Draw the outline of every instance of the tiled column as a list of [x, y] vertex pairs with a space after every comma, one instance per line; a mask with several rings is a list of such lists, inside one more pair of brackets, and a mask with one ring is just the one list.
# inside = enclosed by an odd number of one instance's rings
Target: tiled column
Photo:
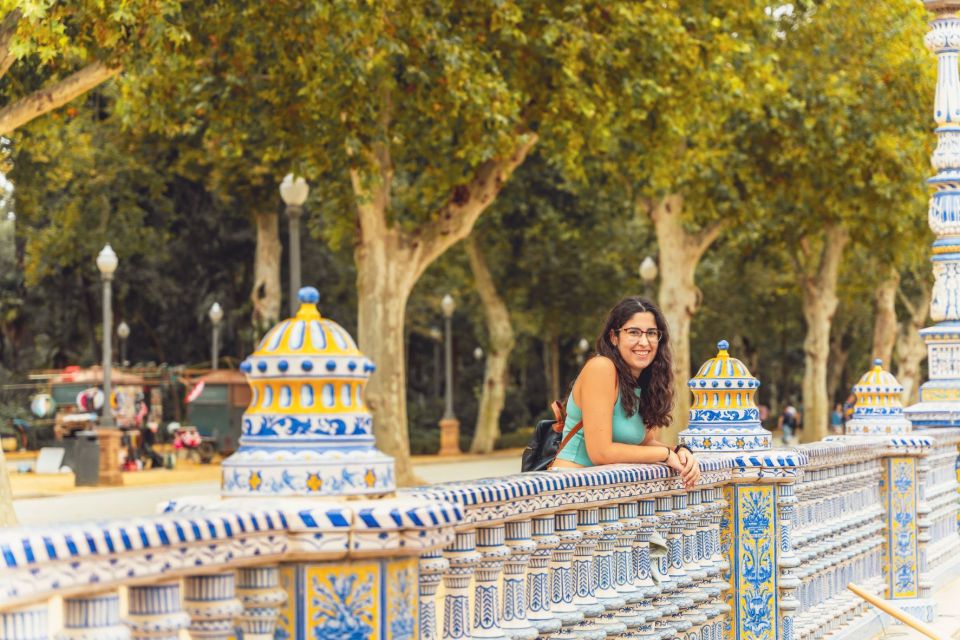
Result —
[[620, 637], [630, 637], [645, 620], [645, 616], [639, 612], [639, 606], [643, 598], [643, 592], [637, 585], [637, 573], [633, 569], [633, 546], [641, 521], [639, 517], [639, 504], [635, 499], [618, 504], [618, 511], [620, 527], [615, 536], [613, 559], [614, 571], [614, 588], [625, 604], [617, 613], [617, 620], [627, 625], [627, 631]]
[[782, 640], [794, 640], [794, 615], [800, 604], [796, 596], [800, 581], [793, 572], [800, 564], [799, 558], [794, 554], [791, 542], [791, 535], [794, 519], [794, 513], [797, 500], [794, 494], [794, 484], [784, 483], [777, 486], [777, 502], [780, 528], [778, 565], [780, 573], [779, 587], [780, 591], [780, 609], [782, 636]]
[[532, 521], [528, 519], [506, 523], [506, 544], [510, 550], [510, 555], [504, 563], [503, 619], [501, 625], [505, 633], [515, 640], [534, 640], [538, 635], [538, 631], [527, 619], [527, 594], [525, 586], [525, 574], [531, 555], [537, 551], [537, 543], [532, 540]]
[[918, 457], [910, 449], [902, 449], [892, 455], [882, 458], [883, 469], [882, 496], [885, 511], [886, 527], [884, 570], [886, 597], [899, 607], [924, 621], [931, 622], [935, 614], [935, 603], [929, 598], [930, 584], [922, 582], [921, 540], [926, 536], [927, 515], [924, 511], [919, 484]]
[[557, 632], [561, 625], [560, 619], [555, 616], [552, 610], [551, 589], [551, 559], [561, 540], [555, 533], [555, 519], [553, 515], [545, 515], [532, 518], [532, 537], [537, 549], [531, 554], [527, 583], [528, 604], [527, 619], [541, 634]]
[[729, 546], [725, 549], [722, 541], [721, 532], [724, 527], [724, 520], [728, 511], [728, 503], [725, 497], [726, 491], [721, 487], [714, 487], [712, 491], [714, 508], [711, 514], [710, 536], [711, 542], [712, 559], [719, 571], [713, 583], [719, 592], [718, 617], [713, 620], [713, 638], [719, 640], [724, 637], [724, 630], [730, 623], [729, 615], [732, 609], [728, 601], [728, 594], [730, 590], [730, 565], [729, 558], [731, 550]]
[[131, 631], [121, 623], [119, 596], [116, 592], [89, 596], [81, 596], [64, 599], [64, 629], [55, 637], [59, 640], [129, 640]]
[[442, 550], [438, 549], [422, 554], [419, 561], [419, 640], [436, 640], [438, 636], [436, 604], [436, 594], [444, 573], [449, 569], [449, 563], [443, 556]]
[[606, 609], [595, 596], [594, 558], [598, 541], [602, 533], [602, 529], [599, 524], [599, 509], [594, 507], [577, 510], [577, 528], [581, 536], [575, 547], [573, 559], [573, 582], [574, 590], [573, 603], [584, 615], [584, 620], [577, 624], [573, 631], [578, 637], [602, 640], [607, 636], [599, 619]]
[[572, 568], [574, 550], [582, 535], [577, 529], [577, 511], [565, 511], [555, 514], [555, 532], [559, 539], [559, 543], [553, 552], [551, 560], [551, 613], [562, 622], [564, 633], [568, 632], [568, 627], [584, 620], [584, 614], [574, 603], [574, 586]]
[[476, 580], [474, 598], [473, 638], [482, 638], [492, 640], [508, 640], [501, 628], [501, 621], [499, 583], [505, 559], [510, 556], [510, 550], [505, 544], [505, 527], [501, 525], [487, 527], [480, 527], [477, 531], [477, 551], [480, 556], [480, 562], [476, 572]]
[[677, 515], [672, 512], [673, 502], [671, 496], [656, 496], [656, 529], [651, 536], [658, 534], [667, 547], [665, 553], [654, 559], [651, 552], [651, 574], [661, 589], [651, 605], [659, 615], [654, 622], [654, 630], [659, 636], [670, 637], [679, 630], [672, 624], [680, 609], [673, 598], [680, 587], [672, 572], [675, 557], [679, 563], [682, 553], [679, 536], [670, 537]]
[[605, 610], [601, 615], [598, 623], [610, 637], [626, 631], [626, 622], [617, 615], [626, 608], [626, 599], [617, 592], [616, 585], [614, 553], [618, 534], [622, 532], [624, 526], [620, 523], [619, 508], [617, 504], [599, 507], [599, 524], [601, 531], [597, 544], [594, 562], [593, 580], [595, 587], [595, 596]]
[[48, 625], [49, 627], [48, 604], [44, 603], [40, 605], [33, 605], [17, 610], [0, 613], [0, 637], [4, 640], [47, 640], [49, 636]]
[[653, 598], [661, 594], [663, 588], [653, 580], [649, 540], [655, 531], [657, 523], [655, 499], [646, 498], [638, 501], [639, 521], [633, 544], [633, 571], [635, 575], [635, 584], [641, 596], [640, 602], [634, 609], [638, 617], [643, 617], [642, 621], [633, 633], [627, 637], [649, 640], [661, 637], [655, 629], [655, 622], [666, 613], [653, 607]]
[[677, 607], [677, 611], [669, 617], [669, 625], [677, 631], [678, 635], [686, 633], [693, 625], [688, 612], [695, 604], [690, 592], [694, 582], [692, 556], [692, 531], [689, 524], [691, 512], [687, 504], [689, 496], [681, 491], [671, 496], [673, 517], [670, 521], [670, 526], [667, 540], [670, 556], [669, 575], [678, 587], [670, 596], [671, 603]]
[[444, 550], [444, 554], [449, 563], [449, 567], [443, 578], [446, 593], [444, 599], [443, 638], [455, 640], [472, 637], [472, 632], [469, 611], [470, 583], [475, 570], [481, 559], [480, 555], [476, 550], [476, 531], [463, 531], [457, 533], [454, 542]]
[[[792, 564], [790, 530], [784, 532], [779, 496], [792, 493], [779, 485], [796, 483], [808, 461], [806, 455], [800, 452], [779, 450], [754, 454], [744, 453], [735, 458], [730, 510], [733, 571], [731, 577], [733, 614], [732, 629], [733, 637], [757, 640], [780, 640], [786, 638], [781, 617], [781, 589], [791, 593], [795, 583], [780, 558], [787, 554], [787, 565]], [[786, 586], [781, 583], [785, 575], [787, 580]]]
[[181, 631], [190, 625], [190, 616], [182, 609], [180, 580], [153, 585], [129, 587], [128, 622], [133, 640], [178, 640]]
[[243, 604], [236, 598], [235, 587], [235, 576], [232, 571], [217, 574], [186, 577], [184, 584], [185, 588], [184, 608], [191, 618], [189, 629], [191, 637], [195, 640], [226, 640], [235, 635], [235, 620], [243, 611]]
[[238, 618], [238, 625], [243, 634], [243, 640], [273, 640], [278, 616], [280, 609], [287, 600], [287, 594], [279, 585], [279, 568], [275, 565], [240, 569], [238, 573], [237, 595], [245, 609]]

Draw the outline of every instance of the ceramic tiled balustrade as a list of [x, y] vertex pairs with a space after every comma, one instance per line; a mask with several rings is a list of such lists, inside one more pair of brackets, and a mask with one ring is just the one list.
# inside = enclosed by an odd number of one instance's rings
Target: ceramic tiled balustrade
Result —
[[[753, 401], [758, 383], [724, 344], [689, 383], [695, 397], [690, 426], [680, 438], [699, 452], [704, 477], [690, 491], [663, 465], [623, 465], [527, 474], [395, 491], [391, 461], [373, 448], [368, 416], [358, 390], [372, 370], [347, 335], [312, 309], [315, 292], [307, 291], [302, 312], [270, 333], [244, 368], [261, 374], [236, 461], [224, 466], [224, 496], [179, 500], [153, 518], [0, 530], [0, 639], [177, 639], [185, 629], [193, 638], [412, 639], [750, 639], [862, 638], [874, 618], [844, 587], [853, 581], [929, 619], [931, 588], [958, 556], [956, 459], [960, 430], [942, 429], [911, 433], [896, 396], [896, 381], [878, 366], [860, 382], [853, 434], [790, 449], [770, 449]], [[53, 596], [62, 596], [61, 612], [51, 612]]]

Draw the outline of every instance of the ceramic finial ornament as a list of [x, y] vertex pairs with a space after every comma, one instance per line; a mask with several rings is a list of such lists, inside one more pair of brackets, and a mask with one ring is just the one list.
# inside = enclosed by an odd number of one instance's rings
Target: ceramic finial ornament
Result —
[[905, 417], [902, 402], [903, 387], [891, 373], [883, 369], [882, 360], [876, 359], [872, 368], [862, 376], [853, 389], [856, 400], [853, 415], [845, 424], [845, 434], [901, 434], [911, 432], [912, 423]]
[[394, 460], [375, 448], [371, 415], [364, 402], [363, 392], [369, 376], [376, 370], [374, 364], [360, 352], [351, 336], [337, 323], [322, 317], [317, 308], [319, 293], [314, 287], [305, 287], [299, 290], [300, 307], [295, 316], [281, 322], [267, 333], [254, 353], [239, 366], [247, 376], [251, 389], [251, 401], [244, 415], [239, 450], [223, 462], [222, 492], [224, 496], [340, 496], [382, 494], [395, 490]]
[[697, 373], [687, 384], [694, 396], [689, 415], [689, 428], [679, 434], [679, 442], [696, 451], [729, 452], [768, 450], [772, 442], [772, 434], [763, 428], [759, 419], [759, 411], [754, 398], [760, 383], [750, 373], [741, 361], [729, 355], [729, 342], [721, 339], [717, 344], [718, 354], [703, 364]]

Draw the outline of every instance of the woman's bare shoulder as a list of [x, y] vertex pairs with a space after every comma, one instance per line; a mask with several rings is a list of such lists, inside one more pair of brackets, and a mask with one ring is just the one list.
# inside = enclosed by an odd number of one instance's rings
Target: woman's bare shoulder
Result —
[[582, 373], [589, 376], [616, 377], [616, 367], [613, 361], [607, 357], [600, 354], [589, 359], [583, 367]]

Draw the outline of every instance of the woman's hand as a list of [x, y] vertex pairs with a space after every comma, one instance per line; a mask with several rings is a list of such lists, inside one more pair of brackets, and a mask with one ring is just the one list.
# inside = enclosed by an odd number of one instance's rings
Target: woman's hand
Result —
[[[671, 469], [676, 472], [682, 477], [684, 468], [682, 463], [678, 455], [671, 450], [670, 451], [669, 455], [664, 463]], [[669, 451], [669, 447], [664, 447], [667, 448]]]
[[694, 454], [684, 448], [679, 448], [677, 455], [681, 468], [678, 472], [683, 480], [685, 488], [692, 488], [699, 480], [701, 476], [699, 463]]

